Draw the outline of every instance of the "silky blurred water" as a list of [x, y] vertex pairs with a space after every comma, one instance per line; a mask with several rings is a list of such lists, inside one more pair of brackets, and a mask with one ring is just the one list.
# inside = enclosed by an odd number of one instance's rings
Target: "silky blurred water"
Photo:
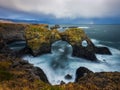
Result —
[[[93, 39], [99, 40], [99, 43], [112, 47], [120, 50], [120, 25], [98, 25], [91, 24], [87, 25], [61, 25], [61, 27], [71, 27], [72, 26], [81, 28], [85, 31], [88, 36], [89, 37]], [[64, 29], [59, 29], [62, 31], [64, 31]]]
[[[23, 59], [28, 60], [28, 61], [36, 66], [40, 67], [45, 73], [47, 75], [49, 82], [53, 85], [60, 84], [61, 81], [64, 81], [66, 83], [70, 82], [74, 82], [75, 78], [75, 73], [77, 69], [77, 68], [82, 67], [86, 67], [94, 72], [98, 72], [105, 71], [105, 72], [110, 71], [120, 71], [120, 51], [116, 49], [110, 48], [109, 46], [109, 48], [112, 53], [112, 55], [100, 55], [96, 54], [96, 55], [100, 62], [92, 62], [81, 58], [73, 57], [71, 56], [72, 52], [72, 46], [67, 43], [68, 42], [62, 41], [61, 40], [56, 42], [52, 45], [52, 53], [50, 54], [46, 54], [36, 57], [34, 57], [30, 55], [25, 56]], [[65, 79], [65, 76], [68, 75], [68, 74], [72, 76], [72, 79], [69, 80]], [[93, 39], [92, 41], [97, 45], [100, 46], [102, 46], [99, 42]]]
[[[74, 82], [75, 78], [75, 73], [78, 67], [86, 67], [94, 72], [98, 72], [105, 71], [103, 72], [112, 71], [119, 71], [120, 73], [120, 25], [72, 25], [83, 29], [85, 29], [84, 30], [88, 36], [96, 46], [105, 46], [109, 48], [112, 53], [112, 55], [104, 55], [96, 54], [96, 56], [99, 60], [101, 62], [91, 62], [91, 61], [80, 58], [74, 57], [71, 56], [72, 52], [72, 46], [70, 45], [66, 42], [61, 40], [56, 42], [52, 44], [52, 49], [51, 53], [46, 54], [35, 57], [34, 57], [31, 55], [27, 55], [23, 57], [24, 60], [28, 60], [28, 61], [36, 66], [40, 67], [45, 73], [46, 74], [49, 81], [52, 85], [60, 84], [62, 80], [63, 81], [66, 83], [70, 82]], [[11, 44], [10, 47], [15, 50], [22, 46], [22, 49], [25, 45], [25, 42], [23, 45], [23, 41], [19, 46], [18, 41], [16, 45], [16, 43]], [[61, 25], [61, 28], [58, 30], [62, 32], [63, 31], [71, 25]], [[72, 76], [72, 79], [66, 79], [65, 76], [68, 75], [68, 74]], [[82, 45], [86, 47], [87, 45], [87, 44], [84, 40], [82, 44]]]

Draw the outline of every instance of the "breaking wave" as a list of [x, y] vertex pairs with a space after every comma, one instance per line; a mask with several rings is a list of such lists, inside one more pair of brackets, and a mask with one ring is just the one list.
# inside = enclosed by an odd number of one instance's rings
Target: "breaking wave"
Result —
[[[52, 85], [56, 85], [61, 83], [61, 81], [64, 81], [66, 83], [70, 82], [74, 82], [75, 78], [75, 73], [78, 68], [83, 66], [86, 67], [94, 72], [98, 72], [105, 71], [103, 72], [112, 71], [120, 71], [120, 51], [116, 49], [109, 47], [108, 47], [112, 53], [112, 55], [104, 55], [96, 54], [96, 57], [100, 60], [99, 64], [98, 62], [92, 62], [81, 58], [73, 57], [71, 56], [72, 52], [72, 46], [67, 43], [68, 42], [63, 41], [59, 40], [61, 41], [58, 41], [53, 44], [52, 45], [52, 54], [46, 54], [35, 57], [31, 56], [32, 55], [28, 55], [22, 58], [25, 60], [27, 60], [31, 63], [35, 65], [34, 66], [40, 67], [45, 73], [49, 81]], [[100, 45], [98, 40], [92, 39], [92, 42], [97, 46], [105, 46], [101, 44]], [[66, 79], [65, 76], [68, 75], [68, 74], [73, 77], [70, 79]]]

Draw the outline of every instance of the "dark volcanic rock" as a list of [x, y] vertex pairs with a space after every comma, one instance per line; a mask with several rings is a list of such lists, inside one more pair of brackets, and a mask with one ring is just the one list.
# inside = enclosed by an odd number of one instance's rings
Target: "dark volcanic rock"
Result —
[[68, 74], [65, 76], [65, 79], [72, 79], [72, 76]]
[[79, 67], [76, 72], [76, 77], [75, 82], [79, 82], [77, 81], [82, 77], [86, 76], [87, 74], [94, 73], [88, 69], [84, 67]]
[[66, 83], [63, 81], [61, 81], [60, 85], [64, 85]]
[[107, 47], [95, 47], [95, 52], [98, 54], [105, 54], [112, 55], [112, 53], [110, 51]]
[[[2, 52], [8, 53], [14, 56], [15, 56], [19, 57], [24, 55], [25, 54], [30, 53], [34, 56], [40, 55], [48, 53], [51, 53], [51, 47], [53, 43], [59, 40], [62, 40], [67, 42], [72, 46], [73, 50], [72, 56], [74, 56], [84, 58], [92, 61], [96, 61], [98, 60], [95, 55], [96, 53], [101, 54], [108, 54], [110, 55], [111, 53], [108, 48], [104, 47], [95, 47], [94, 45], [82, 29], [73, 27], [74, 28], [69, 28], [63, 32], [60, 32], [56, 29], [59, 28], [59, 25], [55, 25], [55, 28], [51, 30], [48, 30], [48, 25], [44, 24], [39, 25], [25, 24], [15, 24], [11, 23], [7, 24], [3, 23], [0, 23], [0, 37], [2, 36], [2, 39], [0, 38], [0, 48]], [[25, 40], [26, 42], [26, 46], [25, 48], [21, 50], [16, 52], [17, 51], [11, 51], [7, 46], [8, 43], [16, 41], [20, 41]]]
[[56, 24], [55, 26], [50, 27], [51, 30], [60, 28], [60, 25]]
[[4, 48], [6, 46], [1, 33], [0, 34], [0, 50]]
[[28, 61], [24, 60], [22, 60], [18, 62], [23, 65], [28, 64]]
[[79, 28], [76, 26], [69, 26], [71, 27], [67, 27], [70, 28]]
[[11, 68], [13, 68], [19, 70], [20, 70], [20, 69], [25, 71], [30, 73], [26, 76], [23, 77], [28, 77], [31, 81], [35, 79], [36, 78], [43, 81], [44, 82], [49, 83], [48, 79], [47, 78], [47, 77], [43, 71], [43, 70], [38, 67], [35, 67], [27, 61], [25, 60], [20, 60], [22, 59], [18, 60], [14, 60], [12, 66], [11, 64]]
[[[79, 79], [77, 83], [82, 84], [80, 85], [84, 85], [85, 88], [86, 86], [89, 87], [88, 90], [116, 90], [120, 90], [120, 85], [118, 84], [120, 81], [120, 72], [98, 72], [96, 73], [90, 74], [80, 79]], [[95, 89], [93, 89], [93, 87], [98, 87]], [[91, 89], [90, 88], [91, 86]]]
[[33, 68], [33, 71], [35, 75], [39, 76], [40, 80], [45, 81], [43, 82], [49, 83], [49, 82], [45, 74], [42, 69], [38, 68], [40, 67], [37, 67]]
[[17, 57], [21, 57], [30, 53], [30, 49], [26, 47], [22, 49], [17, 51], [14, 51], [16, 56]]
[[[92, 61], [96, 61], [97, 59], [95, 55], [94, 46], [94, 45], [87, 36], [83, 30], [76, 28], [72, 28], [67, 30], [63, 32], [58, 32], [60, 31], [53, 29], [55, 30], [51, 30], [51, 31], [45, 28], [41, 27], [36, 27], [30, 26], [32, 27], [27, 28], [25, 34], [27, 45], [31, 50], [34, 56], [41, 55], [41, 54], [50, 53], [51, 51], [51, 47], [52, 43], [56, 42], [54, 41], [62, 40], [68, 42], [73, 48], [73, 54], [71, 55], [75, 56], [85, 58]], [[86, 45], [84, 46], [82, 46], [82, 42], [85, 41], [86, 41]]]
[[25, 24], [20, 24], [6, 23], [0, 23], [0, 32], [2, 35], [5, 42], [5, 43], [9, 43], [15, 41], [21, 40], [25, 40], [24, 35], [25, 26], [26, 27], [28, 26]]
[[[93, 61], [97, 61], [97, 59], [95, 55], [95, 53], [93, 47], [89, 47], [85, 48], [81, 46], [74, 45], [73, 48], [73, 56], [75, 56], [87, 59]], [[91, 50], [91, 48], [92, 48], [92, 49]]]
[[39, 24], [35, 25], [31, 24], [22, 24], [8, 23], [0, 23], [0, 52], [3, 53], [13, 56], [18, 57], [24, 56], [22, 55], [30, 53], [30, 51], [29, 47], [26, 47], [21, 50], [16, 51], [12, 50], [8, 47], [8, 43], [9, 44], [13, 42], [20, 41], [26, 41], [25, 38], [25, 34], [24, 36], [25, 30], [26, 28], [30, 26], [34, 26], [41, 27], [41, 26], [47, 28], [48, 28], [48, 25], [44, 24]]
[[56, 30], [51, 30], [51, 31], [41, 26], [42, 27], [35, 26], [31, 26], [27, 28], [25, 34], [27, 45], [28, 48], [30, 48], [33, 55], [33, 56], [42, 55], [40, 54], [50, 53], [51, 51], [51, 44], [56, 41], [61, 39], [61, 38], [58, 31]]
[[5, 42], [1, 33], [0, 31], [0, 53], [3, 53], [7, 55], [12, 55], [13, 54], [12, 50], [9, 49]]

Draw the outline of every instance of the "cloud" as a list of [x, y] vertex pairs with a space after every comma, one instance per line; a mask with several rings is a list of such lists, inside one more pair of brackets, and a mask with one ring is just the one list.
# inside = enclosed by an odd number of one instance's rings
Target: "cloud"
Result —
[[120, 9], [120, 0], [0, 0], [0, 6], [8, 8], [14, 9], [25, 12], [37, 14], [39, 15], [40, 14], [51, 15], [57, 18], [97, 18], [112, 17], [116, 17], [120, 16], [119, 7]]

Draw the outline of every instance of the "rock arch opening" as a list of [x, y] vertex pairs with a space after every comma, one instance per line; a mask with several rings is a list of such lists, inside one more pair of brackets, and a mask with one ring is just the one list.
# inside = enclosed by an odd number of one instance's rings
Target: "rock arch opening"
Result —
[[60, 68], [65, 68], [68, 64], [69, 57], [73, 56], [72, 55], [73, 50], [71, 45], [65, 41], [60, 40], [58, 41], [57, 41], [52, 44], [51, 51], [54, 57], [53, 56], [52, 60], [50, 64], [53, 69]]

